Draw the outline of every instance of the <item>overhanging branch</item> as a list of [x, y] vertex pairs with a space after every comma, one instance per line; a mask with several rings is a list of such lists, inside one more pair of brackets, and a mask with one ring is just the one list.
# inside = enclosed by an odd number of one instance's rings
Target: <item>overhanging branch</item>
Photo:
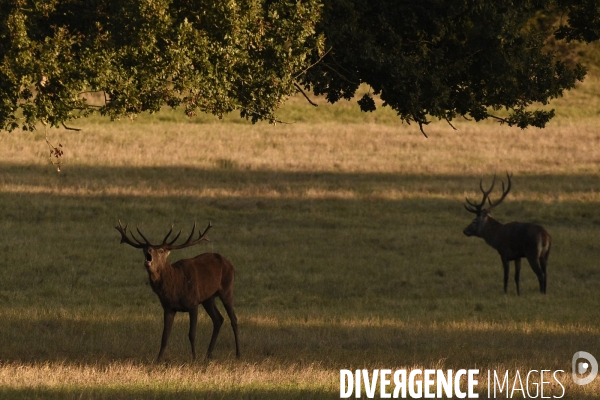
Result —
[[329, 49], [320, 56], [318, 60], [310, 65], [294, 77], [294, 80], [298, 79], [299, 77], [305, 73], [311, 68], [323, 60], [324, 57], [331, 51], [333, 47], [330, 47]]
[[82, 130], [79, 128], [74, 128], [66, 126], [64, 122], [61, 122], [61, 124], [65, 129], [74, 131], [78, 131], [78, 132]]
[[312, 106], [317, 107], [318, 105], [311, 100], [308, 96], [296, 82], [294, 82], [294, 85], [296, 88], [305, 98]]

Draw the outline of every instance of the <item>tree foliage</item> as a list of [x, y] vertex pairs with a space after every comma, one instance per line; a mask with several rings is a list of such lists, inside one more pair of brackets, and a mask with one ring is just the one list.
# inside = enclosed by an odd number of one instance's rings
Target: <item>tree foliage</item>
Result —
[[559, 39], [565, 39], [568, 41], [575, 41], [592, 42], [600, 39], [600, 0], [558, 0], [558, 8], [562, 12], [561, 17], [566, 15], [568, 20], [565, 22], [561, 21], [560, 27], [556, 30], [556, 37]]
[[[553, 110], [537, 110], [531, 105], [548, 103], [584, 78], [585, 70], [581, 65], [570, 66], [544, 45], [548, 35], [568, 41], [594, 41], [600, 39], [600, 0], [368, 0], [276, 0], [39, 0], [0, 0], [0, 129], [34, 129], [37, 122], [55, 126], [94, 112], [115, 118], [160, 110], [161, 106], [183, 107], [189, 116], [202, 111], [220, 116], [236, 110], [247, 119], [276, 121], [275, 110], [301, 86], [334, 102], [352, 98], [361, 84], [367, 83], [373, 91], [359, 100], [360, 109], [370, 112], [377, 107], [371, 95], [379, 95], [406, 123], [416, 122], [421, 127], [435, 117], [450, 122], [459, 116], [479, 120], [495, 118], [510, 125], [543, 127], [553, 115]], [[532, 23], [541, 15], [553, 17], [557, 25]], [[100, 103], [89, 102], [89, 92], [100, 96]]]
[[[589, 41], [597, 39], [600, 8], [595, 0], [572, 1], [444, 0], [399, 1], [395, 0], [326, 0], [318, 31], [325, 35], [330, 52], [303, 77], [302, 83], [317, 94], [324, 94], [330, 102], [353, 98], [360, 84], [365, 83], [407, 123], [416, 122], [422, 127], [432, 117], [451, 121], [459, 116], [479, 120], [494, 118], [510, 125], [543, 127], [554, 114], [553, 110], [532, 110], [531, 105], [537, 103], [546, 104], [583, 79], [586, 70], [578, 64], [571, 69], [553, 53], [545, 48], [545, 41], [552, 32], [543, 31], [531, 22], [541, 14], [555, 15], [562, 25], [556, 33], [558, 38]], [[375, 110], [375, 105], [368, 93], [358, 102], [363, 111]], [[494, 112], [502, 109], [509, 110], [508, 116], [498, 117]]]
[[[263, 119], [274, 120], [274, 110], [295, 90], [293, 78], [305, 68], [309, 52], [319, 48], [321, 39], [313, 31], [321, 10], [317, 0], [212, 0], [200, 2], [184, 0], [0, 0], [0, 129], [12, 130], [18, 127], [33, 129], [38, 121], [57, 127], [74, 118], [96, 112], [116, 118], [146, 111], [157, 111], [165, 104], [174, 107], [183, 106], [189, 116], [199, 111], [220, 115], [236, 110], [253, 121]], [[90, 104], [84, 93], [101, 93], [101, 104]]]

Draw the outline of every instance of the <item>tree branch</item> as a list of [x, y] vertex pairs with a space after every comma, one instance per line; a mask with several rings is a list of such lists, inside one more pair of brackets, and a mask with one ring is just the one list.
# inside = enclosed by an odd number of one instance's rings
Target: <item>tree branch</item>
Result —
[[337, 66], [344, 70], [345, 72], [349, 74], [355, 78], [357, 78], [360, 83], [361, 81], [360, 77], [356, 76], [355, 73], [349, 70], [339, 63], [336, 59], [332, 53], [331, 58]]
[[81, 131], [81, 129], [79, 128], [74, 128], [66, 126], [64, 122], [61, 121], [62, 126], [66, 129], [68, 130], [77, 131]]
[[345, 76], [334, 68], [329, 64], [327, 63], [323, 63], [324, 66], [328, 68], [332, 71], [334, 72], [341, 78], [347, 82], [353, 85], [357, 83], [350, 80]]
[[[58, 143], [58, 147], [56, 147], [48, 140], [46, 123], [44, 125], [45, 137], [46, 142], [50, 149], [50, 153], [49, 158], [51, 164], [56, 165], [58, 173], [61, 169], [62, 156], [65, 154], [62, 149], [62, 144]], [[52, 160], [54, 156], [55, 160]]]
[[509, 121], [508, 119], [499, 117], [494, 115], [488, 114], [486, 115], [489, 117], [498, 120], [502, 124], [506, 123], [510, 125]]
[[312, 106], [317, 107], [318, 105], [312, 101], [302, 89], [295, 81], [294, 84], [294, 85], [296, 88], [305, 98]]
[[424, 123], [426, 125], [430, 123], [428, 122], [417, 121], [419, 125], [420, 130], [425, 137], [425, 138], [429, 138], [428, 137], [424, 130], [423, 131], [423, 127]]
[[[263, 119], [267, 119], [270, 123], [276, 124], [274, 123], [289, 124], [291, 125], [293, 123], [283, 121], [278, 119], [274, 117], [267, 117]], [[254, 110], [246, 107], [239, 107], [238, 110], [244, 110], [248, 113], [245, 117], [247, 120], [249, 114], [261, 114]]]
[[91, 93], [96, 93], [105, 92], [102, 90], [90, 90], [88, 91], [83, 91], [78, 93], [78, 95], [81, 95]]
[[331, 51], [333, 47], [330, 47], [328, 50], [321, 55], [317, 61], [310, 65], [301, 72], [294, 77], [294, 80], [298, 79], [299, 77], [305, 73], [311, 68], [315, 65], [322, 61], [325, 56]]
[[457, 130], [457, 128], [453, 126], [449, 119], [446, 116], [445, 119], [449, 126], [450, 126], [454, 129], [452, 130]]

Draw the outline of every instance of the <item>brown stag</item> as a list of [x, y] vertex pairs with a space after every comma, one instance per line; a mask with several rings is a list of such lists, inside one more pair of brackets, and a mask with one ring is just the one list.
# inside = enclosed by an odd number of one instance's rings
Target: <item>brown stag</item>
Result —
[[158, 296], [164, 311], [164, 324], [160, 350], [158, 356], [158, 361], [162, 359], [172, 328], [176, 312], [188, 312], [190, 321], [189, 336], [193, 358], [196, 358], [195, 343], [196, 329], [199, 303], [203, 306], [213, 323], [213, 332], [206, 356], [210, 359], [219, 332], [224, 320], [215, 304], [215, 297], [220, 298], [230, 319], [235, 339], [236, 355], [239, 359], [238, 333], [237, 320], [233, 306], [233, 288], [235, 273], [233, 265], [221, 255], [213, 253], [205, 253], [190, 259], [182, 259], [172, 264], [166, 259], [172, 250], [181, 249], [198, 244], [204, 240], [208, 241], [206, 234], [212, 226], [210, 222], [204, 232], [199, 234], [198, 238], [192, 241], [196, 228], [196, 222], [187, 240], [178, 246], [173, 243], [180, 237], [181, 230], [172, 241], [168, 241], [173, 229], [168, 232], [160, 245], [152, 245], [138, 228], [137, 232], [145, 242], [140, 241], [131, 232], [132, 242], [127, 233], [127, 225], [123, 227], [120, 220], [115, 228], [121, 233], [121, 242], [143, 250], [145, 261], [144, 265], [147, 271], [152, 289]]
[[[551, 237], [545, 229], [540, 225], [529, 223], [511, 222], [504, 225], [490, 216], [491, 211], [503, 201], [511, 189], [511, 176], [507, 174], [508, 182], [506, 190], [502, 180], [502, 195], [499, 200], [492, 202], [489, 197], [495, 183], [496, 175], [489, 190], [485, 191], [480, 180], [480, 189], [483, 193], [483, 197], [480, 203], [474, 203], [466, 199], [467, 204], [464, 205], [467, 211], [476, 214], [471, 224], [464, 229], [463, 233], [467, 236], [474, 236], [482, 238], [500, 254], [504, 270], [504, 292], [507, 292], [510, 260], [515, 262], [515, 279], [518, 295], [520, 295], [520, 278], [521, 258], [525, 257], [538, 278], [541, 293], [546, 293], [547, 267], [551, 244]], [[486, 209], [483, 208], [487, 200], [490, 206]]]

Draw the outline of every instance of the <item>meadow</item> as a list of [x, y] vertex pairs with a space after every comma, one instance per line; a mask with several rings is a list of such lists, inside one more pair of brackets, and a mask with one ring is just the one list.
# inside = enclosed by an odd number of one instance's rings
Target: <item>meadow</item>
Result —
[[[471, 369], [507, 371], [560, 370], [566, 398], [600, 398], [600, 378], [583, 387], [571, 380], [571, 356], [582, 349], [600, 357], [600, 213], [600, 147], [598, 82], [592, 78], [556, 103], [557, 117], [545, 130], [511, 128], [491, 122], [456, 121], [454, 130], [443, 121], [426, 126], [427, 140], [415, 125], [402, 124], [390, 110], [361, 114], [354, 102], [312, 107], [301, 97], [291, 99], [278, 115], [287, 124], [250, 124], [232, 115], [221, 121], [207, 115], [189, 119], [172, 110], [114, 123], [98, 117], [72, 122], [81, 132], [54, 129], [0, 134], [0, 246], [3, 256], [0, 271], [0, 398], [185, 399], [339, 398], [340, 369]], [[187, 234], [195, 219], [202, 228], [211, 220], [210, 242], [172, 253], [171, 261], [208, 251], [224, 254], [236, 267], [235, 304], [239, 322], [242, 358], [236, 360], [229, 320], [224, 323], [212, 360], [191, 361], [187, 332], [187, 315], [178, 314], [163, 363], [155, 363], [162, 327], [162, 308], [148, 284], [141, 251], [118, 243], [117, 219], [139, 228], [154, 241], [159, 241], [173, 224]], [[548, 269], [548, 294], [540, 295], [536, 277], [524, 259], [521, 275], [521, 296], [516, 295], [512, 266], [508, 293], [504, 295], [499, 255], [481, 240], [461, 234], [473, 217], [463, 209], [465, 197], [478, 201], [480, 178], [488, 186], [495, 172], [502, 178], [507, 171], [513, 173], [513, 190], [493, 214], [498, 220], [542, 223], [554, 238]], [[197, 349], [204, 355], [213, 325], [202, 311], [199, 318]], [[49, 161], [45, 134], [53, 145], [61, 142], [64, 153], [60, 172]], [[560, 397], [561, 389], [553, 385], [550, 393]], [[483, 379], [477, 390], [487, 397]]]

